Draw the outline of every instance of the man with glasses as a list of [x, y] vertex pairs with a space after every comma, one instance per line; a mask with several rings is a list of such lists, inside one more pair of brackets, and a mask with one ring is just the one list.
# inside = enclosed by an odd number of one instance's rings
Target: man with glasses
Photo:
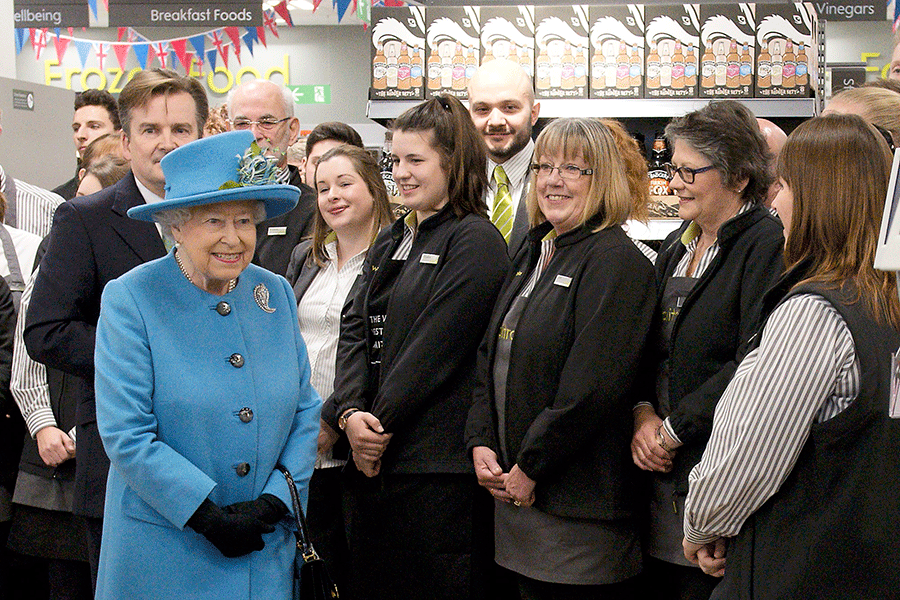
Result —
[[301, 238], [311, 232], [316, 206], [315, 190], [303, 183], [299, 169], [287, 163], [287, 150], [297, 139], [300, 128], [299, 120], [294, 115], [294, 103], [292, 93], [285, 87], [266, 80], [254, 80], [240, 85], [233, 89], [228, 98], [228, 111], [232, 128], [236, 130], [249, 130], [254, 133], [258, 145], [270, 155], [278, 159], [278, 166], [281, 170], [279, 183], [294, 185], [301, 189], [301, 196], [295, 208], [285, 215], [264, 221], [257, 226], [257, 243], [253, 262], [282, 276], [286, 273], [291, 252]]

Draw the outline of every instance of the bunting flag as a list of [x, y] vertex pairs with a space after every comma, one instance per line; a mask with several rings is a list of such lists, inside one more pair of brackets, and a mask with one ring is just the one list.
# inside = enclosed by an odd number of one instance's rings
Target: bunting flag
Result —
[[241, 38], [244, 42], [250, 53], [253, 57], [253, 42], [258, 41], [255, 27], [246, 27], [246, 32]]
[[274, 16], [272, 12], [267, 10], [263, 14], [264, 22], [264, 26], [269, 28], [273, 35], [277, 38], [279, 37], [277, 32], [276, 21]]
[[287, 26], [294, 27], [293, 22], [287, 4], [287, 0], [282, 0], [278, 4], [273, 7], [274, 11], [289, 25]]
[[224, 54], [224, 42], [218, 30], [211, 33], [212, 38], [212, 42], [216, 49], [220, 55]]
[[[82, 71], [86, 66], [86, 62], [89, 56], [92, 49], [92, 45], [90, 42], [78, 40], [75, 40], [74, 42], [81, 64]], [[102, 71], [102, 61], [100, 67]]]
[[170, 43], [174, 53], [186, 72], [190, 70], [190, 62], [187, 53], [186, 47], [187, 43], [187, 39], [183, 39], [179, 40], [172, 40]]
[[109, 44], [98, 43], [96, 47], [96, 53], [98, 60], [99, 67], [101, 71], [104, 69], [104, 59], [108, 54], [107, 49]]
[[[188, 53], [189, 64], [195, 67], [194, 74], [198, 75], [202, 77], [204, 75], [203, 70], [204, 61], [198, 56], [196, 56], [192, 53]], [[187, 72], [190, 74], [190, 70]]]
[[195, 51], [197, 56], [202, 59], [205, 53], [205, 45], [206, 35], [196, 35], [198, 36], [193, 36], [188, 39]]
[[127, 59], [131, 46], [127, 44], [112, 44], [113, 49], [117, 59], [117, 61], [121, 69], [125, 69]]
[[210, 66], [210, 72], [214, 72], [216, 68], [217, 53], [217, 49], [211, 49], [206, 52], [207, 61]]
[[268, 47], [267, 46], [265, 35], [265, 28], [261, 26], [255, 28], [256, 32], [257, 38], [264, 47]]
[[21, 51], [29, 34], [27, 28], [16, 28], [15, 31], [15, 36], [16, 54], [18, 55]]
[[231, 41], [233, 46], [236, 47], [240, 46], [240, 34], [237, 26], [229, 26], [224, 28], [225, 33]]
[[103, 0], [103, 3], [106, 11], [108, 12], [109, 10], [109, 0]]
[[155, 44], [151, 44], [150, 47], [155, 55], [160, 61], [160, 67], [164, 69], [167, 68], [167, 59], [169, 52], [167, 48], [167, 43], [163, 41]]
[[88, 0], [88, 3], [91, 11], [95, 19], [97, 19], [100, 17], [98, 15], [97, 0]]
[[46, 47], [47, 42], [46, 38], [47, 34], [47, 30], [45, 27], [44, 29], [36, 30], [32, 43], [34, 48], [37, 60], [40, 60], [43, 49]]
[[58, 62], [62, 65], [62, 60], [69, 45], [72, 40], [71, 38], [65, 38], [61, 37], [59, 27], [54, 30], [55, 35], [54, 44], [56, 50]]
[[[139, 43], [131, 46], [134, 51], [141, 69], [146, 69], [148, 61], [148, 54], [150, 50], [149, 44], [143, 43]], [[124, 64], [123, 67], [124, 70]]]
[[223, 46], [221, 55], [224, 63], [225, 69], [228, 69], [228, 61], [229, 55], [228, 51], [230, 47], [231, 46]]
[[121, 42], [124, 35], [127, 32], [128, 28], [126, 27], [119, 27], [117, 33], [117, 41]]
[[72, 27], [67, 27], [67, 31], [70, 38], [73, 38], [74, 36], [74, 32]]
[[335, 0], [337, 4], [338, 14], [338, 21], [340, 22], [343, 18], [350, 4], [351, 0]]
[[313, 11], [311, 12], [315, 12], [318, 8], [321, 3], [322, 0], [313, 0]]
[[356, 16], [363, 24], [366, 29], [371, 25], [371, 1], [361, 1], [356, 0]]

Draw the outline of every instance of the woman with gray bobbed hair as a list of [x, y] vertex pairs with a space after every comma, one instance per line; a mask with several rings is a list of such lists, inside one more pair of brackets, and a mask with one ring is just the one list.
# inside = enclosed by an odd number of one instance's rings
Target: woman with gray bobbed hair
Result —
[[770, 156], [753, 114], [737, 102], [725, 99], [673, 120], [665, 130], [673, 149], [673, 164], [667, 165], [671, 178], [670, 186], [679, 197], [679, 216], [686, 222], [663, 242], [656, 264], [659, 294], [657, 308], [661, 324], [655, 406], [643, 404], [634, 408], [633, 461], [641, 468], [654, 473], [645, 565], [652, 598], [692, 599], [708, 598], [717, 581], [684, 559], [681, 544], [688, 473], [701, 457], [710, 434], [714, 409], [738, 363], [740, 348], [758, 328], [763, 294], [782, 272], [783, 227], [762, 204], [772, 179], [767, 167]]

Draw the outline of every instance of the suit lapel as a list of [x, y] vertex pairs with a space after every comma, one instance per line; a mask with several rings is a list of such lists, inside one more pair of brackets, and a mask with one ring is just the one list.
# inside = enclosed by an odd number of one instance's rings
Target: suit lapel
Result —
[[508, 253], [510, 258], [515, 257], [526, 238], [530, 228], [529, 225], [526, 204], [526, 200], [530, 186], [530, 180], [526, 180], [526, 184], [523, 187], [518, 204], [508, 247]]
[[155, 224], [129, 218], [126, 211], [131, 207], [144, 204], [145, 202], [136, 184], [133, 173], [129, 172], [120, 182], [116, 184], [115, 196], [112, 208], [113, 216], [111, 226], [128, 246], [145, 262], [161, 257], [167, 252]]

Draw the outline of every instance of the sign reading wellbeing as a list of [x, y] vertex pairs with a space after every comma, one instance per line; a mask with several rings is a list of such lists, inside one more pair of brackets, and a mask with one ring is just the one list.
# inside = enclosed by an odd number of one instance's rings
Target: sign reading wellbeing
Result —
[[89, 27], [89, 10], [87, 0], [55, 0], [51, 1], [33, 0], [14, 0], [14, 24], [16, 28], [45, 28], [68, 27]]

